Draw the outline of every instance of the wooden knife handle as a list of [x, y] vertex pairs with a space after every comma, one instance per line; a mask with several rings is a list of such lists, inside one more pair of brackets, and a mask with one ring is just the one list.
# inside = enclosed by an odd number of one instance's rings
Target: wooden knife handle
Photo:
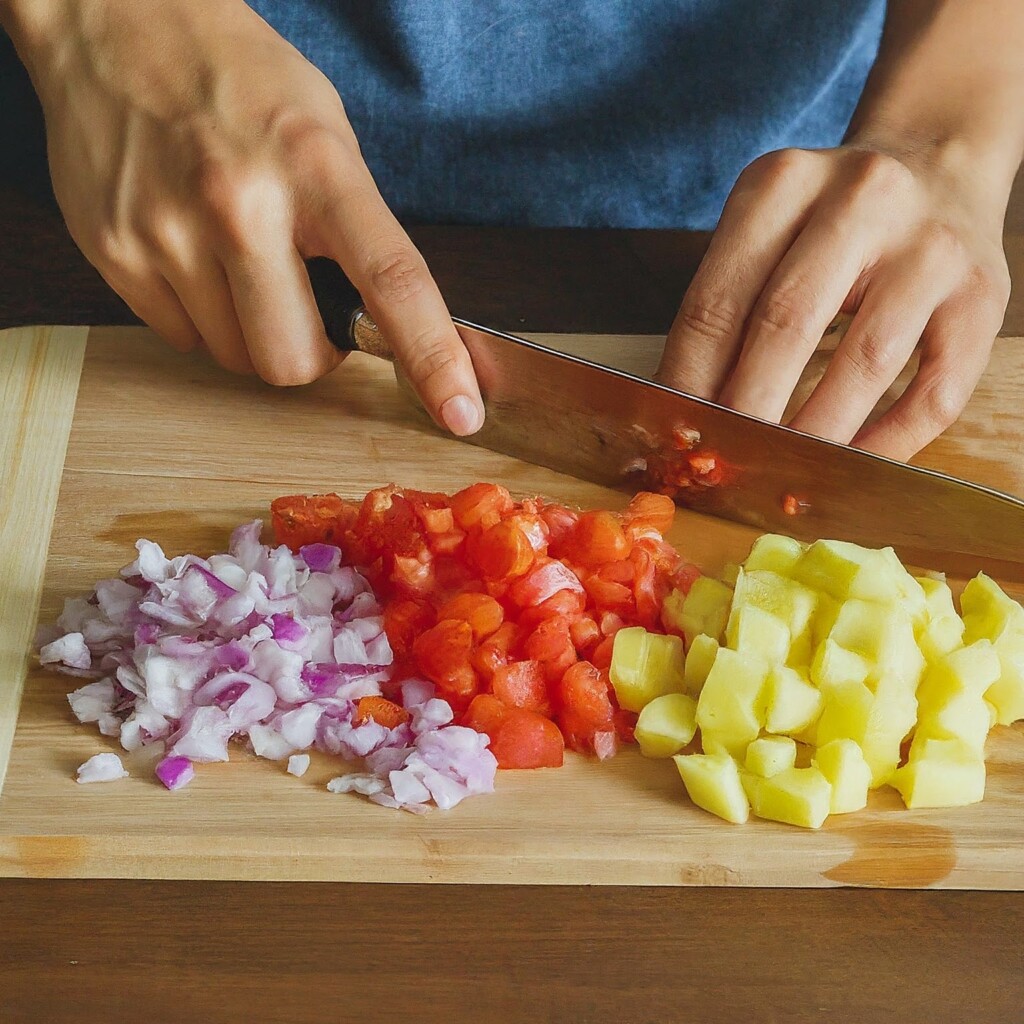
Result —
[[394, 362], [395, 356], [367, 311], [359, 293], [334, 261], [326, 258], [317, 258], [307, 261], [306, 265], [316, 302], [329, 340], [341, 351], [360, 351]]

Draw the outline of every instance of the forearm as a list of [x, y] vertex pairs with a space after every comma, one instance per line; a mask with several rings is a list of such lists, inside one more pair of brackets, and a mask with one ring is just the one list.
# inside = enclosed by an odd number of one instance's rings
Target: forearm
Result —
[[847, 140], [853, 143], [937, 157], [949, 171], [1005, 200], [1024, 153], [1024, 67], [1019, 44], [1024, 35], [1024, 5], [1018, 0], [891, 0], [881, 50], [852, 121]]

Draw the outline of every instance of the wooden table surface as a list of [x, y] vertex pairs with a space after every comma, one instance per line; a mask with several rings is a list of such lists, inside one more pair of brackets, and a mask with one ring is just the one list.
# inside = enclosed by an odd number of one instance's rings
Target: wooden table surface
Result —
[[[844, 1021], [1017, 1022], [1022, 1019], [1024, 906], [1019, 893], [841, 889], [465, 885], [117, 880], [1, 879], [0, 884], [0, 1022], [117, 1021], [133, 1016], [148, 1021], [370, 1021], [384, 1019], [515, 1021]], [[425, 229], [418, 235], [456, 311], [508, 330], [662, 333], [704, 240], [669, 232], [519, 232]], [[74, 256], [52, 216], [8, 195], [0, 200], [0, 324], [127, 322], [126, 313]], [[1006, 239], [1017, 281], [1024, 278], [1024, 250], [1018, 235]], [[1003, 333], [1024, 335], [1016, 299]], [[967, 451], [957, 471], [967, 475], [975, 455]], [[981, 457], [977, 478], [994, 471]]]

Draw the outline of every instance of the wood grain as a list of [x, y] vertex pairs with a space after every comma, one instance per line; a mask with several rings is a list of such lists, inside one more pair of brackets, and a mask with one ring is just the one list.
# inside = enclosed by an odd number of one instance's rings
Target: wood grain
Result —
[[26, 667], [28, 647], [35, 623], [52, 523], [87, 335], [84, 328], [35, 328], [0, 333], [0, 793], [4, 783]]
[[[994, 893], [548, 887], [483, 887], [157, 882], [0, 880], [0, 980], [0, 1019], [6, 1024], [106, 1024], [139, 1019], [147, 1024], [367, 1024], [380, 1021], [415, 1021], [424, 1024], [801, 1024], [1020, 1024], [1024, 990], [1021, 967], [1024, 900]], [[31, 921], [18, 911], [26, 905], [38, 910]]]
[[[191, 787], [172, 796], [153, 781], [145, 756], [125, 757], [133, 777], [109, 786], [79, 787], [72, 782], [74, 767], [95, 751], [115, 748], [91, 729], [73, 724], [65, 702], [68, 680], [35, 670], [29, 678], [0, 812], [0, 874], [23, 875], [532, 884], [959, 887], [1023, 889], [1024, 729], [998, 729], [989, 743], [990, 777], [986, 802], [964, 810], [905, 812], [894, 793], [878, 792], [868, 810], [810, 834], [767, 822], [731, 828], [689, 806], [671, 764], [646, 761], [632, 750], [601, 766], [575, 757], [560, 771], [501, 774], [497, 795], [419, 819], [385, 812], [354, 797], [330, 795], [322, 786], [337, 769], [321, 757], [302, 781], [240, 752], [229, 765], [208, 766]], [[403, 403], [387, 366], [366, 356], [352, 356], [341, 373], [299, 390], [276, 389], [219, 372], [198, 357], [182, 359], [143, 330], [92, 331], [54, 526], [41, 613], [52, 619], [64, 596], [81, 591], [131, 558], [136, 537], [152, 535], [173, 552], [217, 550], [238, 521], [264, 513], [271, 497], [286, 491], [338, 490], [352, 496], [390, 480], [425, 489], [453, 489], [478, 479], [499, 479], [520, 493], [543, 493], [581, 504], [621, 506], [624, 496], [425, 431]], [[985, 448], [1002, 483], [1018, 480], [1013, 389], [1024, 350], [1007, 342], [1006, 366], [978, 397], [980, 421], [1006, 411], [1006, 423]], [[743, 528], [681, 512], [673, 538], [689, 557], [710, 570], [743, 555], [754, 534]], [[575, 338], [590, 356], [636, 369], [651, 365], [656, 339]]]

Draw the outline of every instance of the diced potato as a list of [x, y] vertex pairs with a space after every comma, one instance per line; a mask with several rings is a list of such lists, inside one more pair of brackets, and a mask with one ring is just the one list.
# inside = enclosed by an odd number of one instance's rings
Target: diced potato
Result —
[[983, 757], [958, 740], [928, 739], [921, 745], [913, 758], [893, 774], [890, 784], [899, 791], [907, 808], [945, 807], [961, 806], [982, 801], [984, 794], [986, 773]]
[[705, 634], [698, 634], [691, 643], [685, 656], [684, 669], [684, 682], [687, 692], [695, 695], [699, 694], [710, 671], [720, 646], [717, 640]]
[[793, 637], [799, 636], [808, 630], [818, 604], [818, 597], [814, 592], [802, 585], [768, 570], [741, 570], [734, 589], [733, 608], [752, 605], [776, 616], [785, 623]]
[[827, 540], [820, 540], [811, 545], [802, 555], [791, 572], [794, 579], [815, 590], [821, 591], [838, 600], [859, 599], [893, 604], [900, 598], [902, 581], [890, 557], [882, 551], [865, 548], [848, 542]]
[[930, 620], [918, 634], [918, 645], [927, 663], [931, 664], [939, 660], [947, 654], [962, 646], [965, 629], [963, 620], [955, 613], [941, 615]]
[[810, 667], [810, 677], [814, 684], [823, 690], [849, 684], [862, 684], [866, 682], [872, 670], [872, 664], [862, 655], [847, 649], [831, 639], [826, 639], [818, 648]]
[[750, 805], [742, 785], [737, 763], [728, 755], [692, 754], [688, 755], [675, 755], [674, 760], [688, 794], [694, 804], [725, 820], [739, 824], [745, 823], [749, 816]]
[[889, 606], [863, 600], [851, 599], [843, 604], [828, 638], [844, 648], [861, 655], [871, 663], [879, 674], [897, 674], [916, 686], [925, 668], [925, 662], [916, 641], [912, 620], [908, 612], [897, 604]]
[[705, 749], [709, 739], [718, 742], [735, 756], [743, 752], [748, 744], [757, 737], [765, 718], [765, 685], [768, 668], [764, 661], [721, 647], [697, 701], [696, 722], [701, 731]]
[[835, 739], [852, 739], [861, 744], [868, 730], [872, 708], [875, 701], [874, 695], [864, 683], [846, 682], [831, 686], [824, 695], [824, 704], [818, 724], [817, 743], [821, 747]]
[[682, 641], [676, 636], [647, 633], [642, 627], [626, 627], [618, 631], [615, 636], [609, 674], [619, 705], [626, 710], [639, 712], [650, 701], [663, 694], [684, 691], [684, 666]]
[[907, 612], [916, 627], [925, 623], [930, 616], [926, 592], [921, 584], [905, 567], [892, 547], [881, 549], [882, 555], [894, 573], [899, 594], [899, 606]]
[[667, 758], [677, 753], [693, 739], [696, 729], [696, 702], [688, 695], [680, 693], [669, 693], [656, 698], [647, 704], [639, 714], [635, 727], [635, 736], [643, 755], [654, 758]]
[[766, 704], [765, 727], [769, 733], [795, 736], [805, 731], [817, 721], [824, 704], [823, 695], [798, 671], [788, 666], [773, 666], [769, 672], [766, 684], [765, 697]]
[[753, 790], [754, 797], [752, 802], [754, 813], [762, 818], [815, 829], [820, 827], [829, 814], [831, 798], [831, 786], [822, 772], [816, 767], [800, 768], [791, 767], [757, 783]]
[[731, 588], [712, 577], [700, 576], [695, 580], [687, 594], [683, 597], [677, 590], [670, 594], [663, 608], [664, 618], [685, 635], [687, 646], [692, 644], [694, 637], [702, 633], [722, 641], [733, 597]]
[[790, 537], [774, 534], [766, 534], [758, 538], [754, 543], [744, 565], [745, 571], [766, 570], [784, 577], [790, 576], [793, 568], [807, 546]]
[[796, 744], [791, 738], [779, 736], [767, 736], [756, 739], [748, 746], [745, 757], [745, 766], [747, 770], [761, 777], [767, 778], [795, 765], [796, 755]]
[[923, 576], [916, 579], [925, 596], [929, 620], [934, 620], [949, 615], [957, 615], [953, 599], [953, 594], [944, 577], [938, 578], [934, 576]]
[[1004, 593], [997, 583], [982, 572], [977, 577], [968, 582], [961, 597], [961, 609], [965, 625], [965, 645], [983, 638], [995, 641], [1008, 633], [1024, 633], [1024, 608]]
[[985, 700], [978, 694], [968, 691], [963, 691], [958, 694], [946, 695], [944, 699], [937, 700], [921, 706], [914, 740], [915, 744], [926, 738], [959, 739], [971, 748], [983, 754], [986, 737], [991, 727], [990, 712]]
[[817, 749], [811, 764], [820, 770], [831, 786], [830, 813], [847, 813], [859, 810], [866, 806], [868, 793], [872, 780], [872, 773], [858, 744], [848, 739], [836, 739]]
[[985, 691], [985, 699], [996, 709], [996, 722], [1004, 726], [1024, 718], [1024, 635], [1018, 636], [1007, 634], [1000, 638], [995, 645], [1001, 669], [999, 678]]
[[729, 647], [736, 651], [761, 657], [771, 664], [784, 664], [789, 654], [791, 639], [790, 631], [781, 618], [754, 605], [734, 605], [726, 629], [726, 639]]
[[961, 647], [948, 653], [929, 667], [916, 693], [922, 709], [943, 703], [962, 693], [970, 693], [982, 697], [1001, 676], [1001, 665], [999, 653], [989, 640], [979, 640], [966, 647]]

